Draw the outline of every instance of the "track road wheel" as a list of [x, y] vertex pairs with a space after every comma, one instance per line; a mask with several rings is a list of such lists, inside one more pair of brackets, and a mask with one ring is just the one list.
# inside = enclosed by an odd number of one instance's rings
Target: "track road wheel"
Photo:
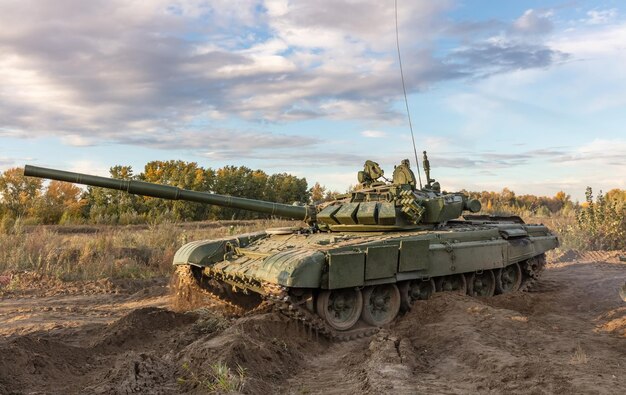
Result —
[[425, 280], [417, 279], [404, 282], [399, 286], [400, 294], [401, 292], [402, 305], [405, 310], [408, 310], [413, 303], [417, 300], [428, 300], [436, 290], [435, 281], [432, 279]]
[[521, 285], [522, 279], [522, 274], [521, 269], [518, 263], [514, 263], [498, 270], [496, 274], [496, 292], [499, 294], [504, 294], [517, 291]]
[[468, 290], [468, 295], [476, 297], [490, 297], [494, 295], [496, 286], [496, 282], [494, 273], [490, 270], [486, 270], [479, 274], [477, 273], [472, 273], [467, 276]]
[[363, 307], [361, 317], [368, 324], [379, 327], [390, 323], [397, 315], [400, 309], [401, 301], [401, 297], [398, 288], [395, 284], [385, 284], [366, 287], [363, 291]]
[[350, 329], [358, 320], [361, 314], [363, 302], [363, 298], [360, 290], [356, 288], [349, 289], [327, 290], [320, 292], [317, 298], [316, 308], [318, 315], [326, 321], [333, 328], [340, 331]]
[[467, 291], [467, 284], [465, 276], [462, 274], [455, 274], [441, 277], [436, 281], [437, 287], [437, 292], [456, 292], [465, 295]]

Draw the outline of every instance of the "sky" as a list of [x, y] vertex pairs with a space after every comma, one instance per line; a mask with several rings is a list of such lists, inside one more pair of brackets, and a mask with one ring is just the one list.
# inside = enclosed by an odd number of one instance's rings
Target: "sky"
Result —
[[[2, 0], [0, 10], [0, 171], [27, 164], [105, 175], [113, 165], [131, 165], [137, 174], [151, 160], [183, 160], [214, 168], [243, 165], [271, 173], [287, 172], [342, 192], [357, 182], [356, 175], [368, 158], [379, 163], [389, 176], [403, 158], [415, 162], [397, 54], [394, 1], [328, 0], [311, 1], [167, 0]], [[418, 152], [428, 150], [432, 173], [445, 190], [513, 190], [518, 194], [553, 195], [562, 190], [582, 201], [586, 185], [598, 190], [626, 189], [626, 4], [618, 1], [540, 1], [398, 0], [398, 33], [409, 108]]]

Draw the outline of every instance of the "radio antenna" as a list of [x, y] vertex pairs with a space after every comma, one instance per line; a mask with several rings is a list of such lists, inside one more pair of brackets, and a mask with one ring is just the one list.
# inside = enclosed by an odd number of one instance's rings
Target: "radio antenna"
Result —
[[395, 25], [396, 37], [397, 51], [400, 70], [405, 103], [407, 114], [411, 135], [415, 158], [416, 163], [420, 189], [422, 188], [422, 184], [418, 158], [413, 130], [412, 125], [407, 96], [403, 71], [401, 56], [399, 40], [398, 25], [398, 21], [397, 0], [394, 1], [395, 9]]

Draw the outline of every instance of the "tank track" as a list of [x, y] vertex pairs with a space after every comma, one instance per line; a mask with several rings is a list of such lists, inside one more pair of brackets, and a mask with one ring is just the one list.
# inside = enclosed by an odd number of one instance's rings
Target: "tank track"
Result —
[[[297, 323], [304, 326], [309, 333], [317, 338], [320, 334], [332, 341], [346, 341], [371, 336], [378, 332], [380, 328], [370, 326], [361, 322], [357, 323], [355, 328], [345, 331], [337, 331], [316, 314], [306, 307], [306, 299], [300, 300], [289, 292], [288, 288], [275, 284], [257, 281], [252, 279], [227, 276], [217, 272], [210, 273], [226, 286], [231, 286], [238, 289], [243, 294], [255, 293], [261, 297], [261, 303], [251, 308], [235, 303], [220, 293], [211, 291], [203, 286], [202, 282], [198, 282], [191, 268], [185, 265], [180, 265], [175, 271], [185, 286], [189, 286], [214, 302], [222, 306], [228, 314], [234, 317], [246, 316], [272, 310], [278, 312]], [[539, 278], [545, 267], [546, 260], [544, 254], [520, 262], [522, 273], [522, 282], [518, 291], [528, 291]], [[253, 285], [253, 289], [247, 289], [249, 285]]]
[[299, 301], [289, 294], [288, 288], [283, 287], [272, 284], [267, 285], [274, 291], [267, 296], [275, 305], [276, 310], [289, 318], [294, 320], [301, 324], [317, 337], [320, 334], [333, 341], [345, 341], [370, 336], [377, 332], [380, 328], [357, 324], [357, 327], [346, 331], [338, 331], [331, 327], [321, 318], [309, 310], [304, 305], [304, 301]]
[[[176, 288], [176, 297], [184, 299], [190, 299], [190, 292], [197, 292], [220, 306], [227, 315], [234, 317], [246, 316], [272, 310], [276, 311], [297, 323], [302, 325], [313, 335], [317, 336], [321, 335], [333, 341], [343, 341], [370, 336], [376, 333], [379, 328], [368, 326], [363, 326], [345, 331], [338, 331], [331, 327], [322, 319], [310, 311], [304, 306], [302, 301], [298, 301], [289, 293], [289, 289], [275, 284], [256, 282], [256, 288], [262, 288], [265, 293], [259, 294], [263, 300], [259, 305], [251, 309], [237, 304], [218, 292], [214, 292], [203, 286], [202, 282], [198, 281], [190, 266], [181, 265], [176, 268], [175, 274], [178, 278], [178, 284], [174, 284]], [[213, 272], [226, 285], [231, 285], [242, 290], [243, 292], [247, 291], [244, 284], [251, 284], [251, 279], [236, 281], [236, 277], [227, 277]]]
[[542, 273], [545, 268], [546, 263], [546, 259], [545, 254], [541, 254], [527, 260], [523, 262], [525, 264], [520, 265], [522, 270], [522, 282], [520, 286], [519, 291], [525, 292], [531, 290], [534, 285], [539, 279]]

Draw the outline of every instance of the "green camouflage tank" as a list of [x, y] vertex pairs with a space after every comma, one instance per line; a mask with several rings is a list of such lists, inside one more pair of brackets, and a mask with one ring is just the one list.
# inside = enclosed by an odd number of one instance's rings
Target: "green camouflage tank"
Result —
[[435, 292], [452, 291], [479, 297], [488, 297], [523, 290], [538, 277], [545, 264], [545, 252], [558, 246], [558, 238], [544, 225], [526, 224], [517, 216], [504, 217], [464, 214], [480, 212], [481, 204], [462, 193], [443, 192], [437, 182], [430, 178], [430, 166], [424, 152], [424, 166], [427, 184], [420, 189], [407, 159], [395, 167], [390, 181], [376, 162], [367, 161], [358, 175], [359, 186], [353, 191], [338, 197], [333, 201], [314, 205], [295, 204], [290, 205], [187, 190], [132, 180], [120, 180], [30, 166], [25, 168], [26, 175], [120, 190], [135, 194], [167, 199], [184, 200], [266, 213], [271, 215], [302, 220], [302, 225], [273, 229], [214, 240], [195, 241], [182, 246], [173, 258], [184, 298], [187, 289], [199, 291], [241, 314], [269, 303], [291, 318], [330, 338], [344, 339], [365, 335], [393, 321], [401, 311], [408, 310], [415, 301], [427, 299]]

